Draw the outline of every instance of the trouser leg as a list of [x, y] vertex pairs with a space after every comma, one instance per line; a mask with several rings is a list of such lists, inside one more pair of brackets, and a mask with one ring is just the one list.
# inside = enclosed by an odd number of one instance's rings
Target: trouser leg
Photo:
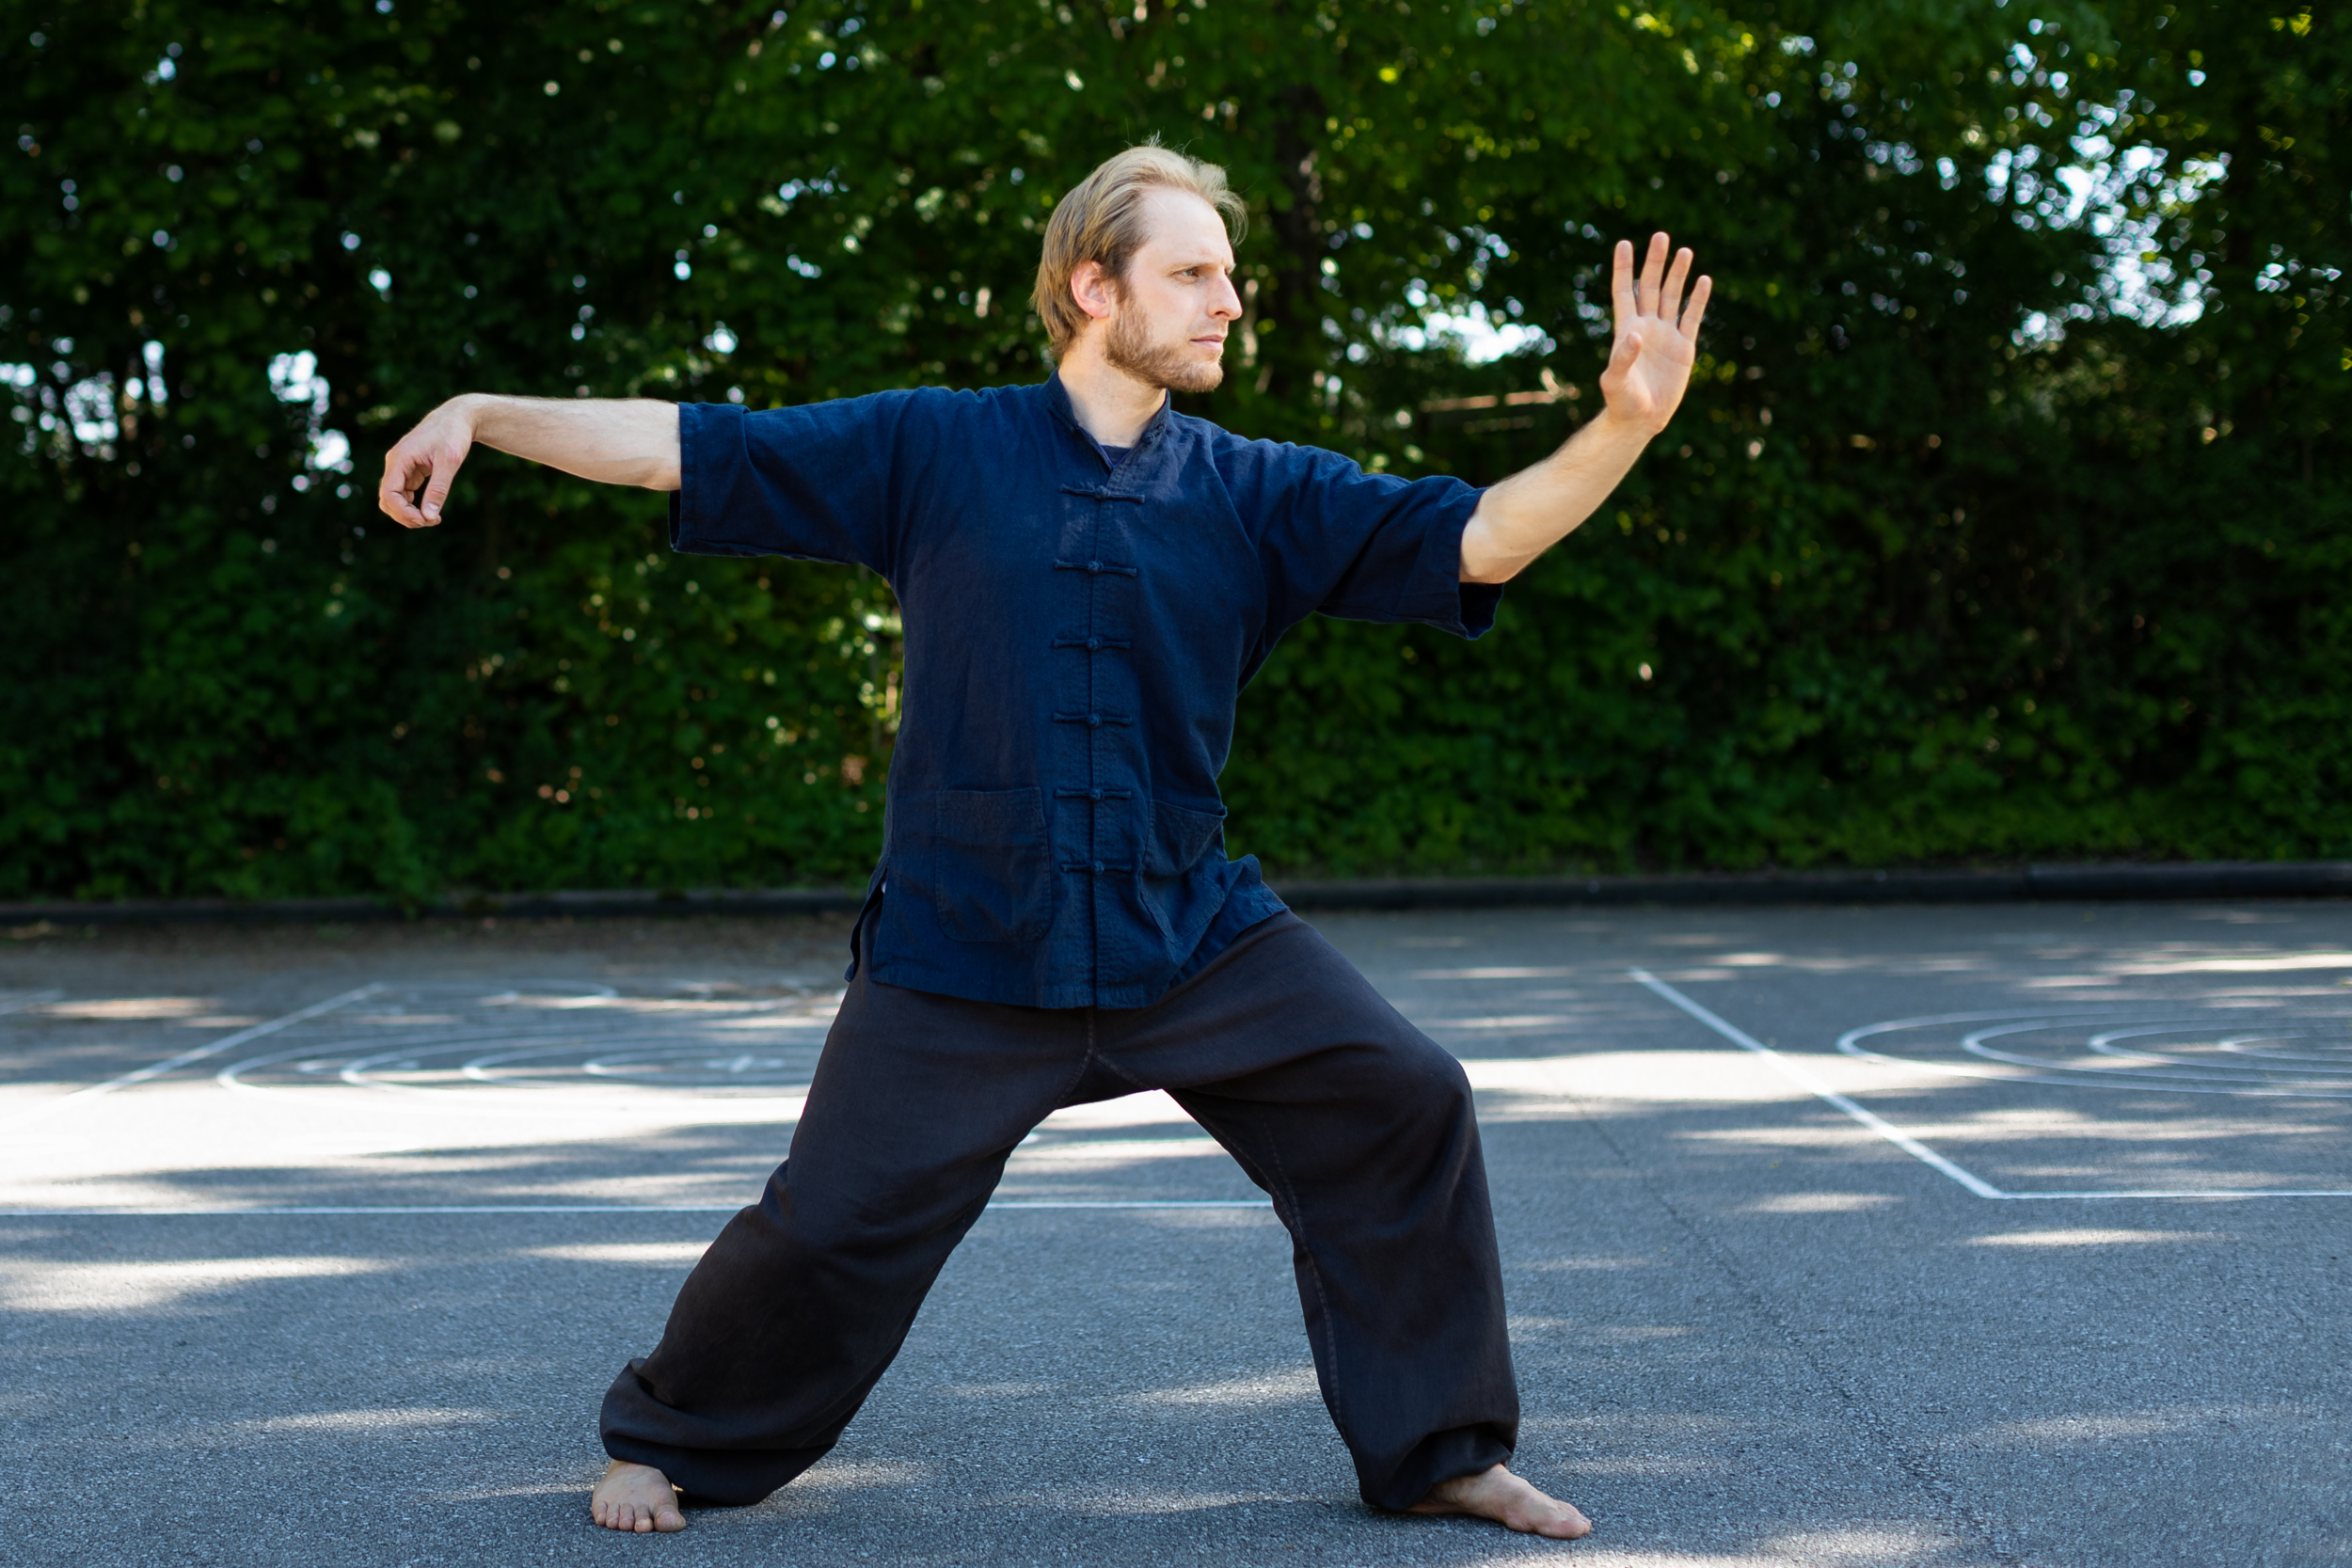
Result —
[[734, 1216], [684, 1284], [657, 1349], [623, 1370], [605, 1397], [599, 1427], [612, 1456], [657, 1466], [691, 1497], [722, 1504], [754, 1502], [805, 1470], [831, 1448], [893, 1358], [946, 1259], [983, 1210], [1012, 1148], [1073, 1088], [1086, 1061], [1087, 1016], [962, 1002], [871, 983], [862, 964], [822, 1056], [787, 1156], [757, 1204]]
[[1309, 926], [1286, 916], [1263, 927], [1160, 1006], [1136, 1016], [1129, 1031], [1104, 1030], [1103, 1062], [1135, 1080], [1164, 1085], [1269, 1195], [1293, 1237], [1295, 1274], [1323, 1396], [1354, 1460], [1364, 1499], [1389, 1509], [1407, 1508], [1439, 1481], [1486, 1469], [1512, 1453], [1519, 1414], [1506, 1326], [1498, 1254], [1470, 1089], [1458, 1063], [1404, 1019]]

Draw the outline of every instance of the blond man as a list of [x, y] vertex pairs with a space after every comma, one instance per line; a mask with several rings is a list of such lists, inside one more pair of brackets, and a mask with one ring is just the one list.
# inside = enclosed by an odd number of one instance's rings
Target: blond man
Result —
[[780, 409], [463, 396], [435, 411], [389, 454], [379, 504], [406, 527], [437, 525], [457, 467], [476, 441], [597, 481], [669, 491], [675, 549], [864, 564], [891, 582], [906, 617], [907, 699], [890, 771], [884, 848], [853, 935], [850, 983], [784, 1164], [691, 1272], [655, 1350], [625, 1367], [605, 1397], [600, 1426], [612, 1465], [591, 1499], [596, 1522], [621, 1532], [684, 1528], [683, 1501], [749, 1504], [789, 1481], [830, 1450], [892, 1359], [946, 1259], [984, 1209], [1012, 1148], [1057, 1107], [1163, 1088], [1232, 1153], [1287, 1226], [1319, 1385], [1371, 1505], [1391, 1511], [1473, 1514], [1557, 1539], [1585, 1534], [1585, 1517], [1510, 1472], [1519, 1414], [1478, 1130], [1464, 1072], [1263, 884], [1255, 858], [1226, 859], [1218, 789], [1239, 692], [1288, 628], [1311, 614], [1434, 626], [1471, 638], [1490, 627], [1503, 583], [1594, 512], [1683, 396], [1709, 284], [1656, 235], [1638, 280], [1629, 244], [1613, 258], [1617, 339], [1601, 384], [1606, 409], [1550, 458], [1492, 488], [1367, 473], [1337, 453], [1241, 438], [1170, 408], [1168, 393], [1216, 388], [1227, 333], [1240, 315], [1227, 221], [1243, 214], [1220, 169], [1150, 145], [1109, 159], [1061, 200], [1047, 229], [1034, 301], [1058, 368], [1042, 385], [959, 392], [929, 388]]

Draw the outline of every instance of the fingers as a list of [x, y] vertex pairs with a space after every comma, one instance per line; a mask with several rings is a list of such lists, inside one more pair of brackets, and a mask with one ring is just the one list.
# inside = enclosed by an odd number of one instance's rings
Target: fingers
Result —
[[405, 527], [415, 529], [437, 526], [442, 519], [442, 511], [456, 474], [466, 456], [465, 449], [450, 444], [437, 444], [413, 449], [405, 439], [387, 456], [385, 476], [378, 494], [379, 509]]
[[1652, 235], [1637, 286], [1637, 309], [1641, 315], [1655, 315], [1658, 311], [1660, 277], [1664, 270], [1670, 240], [1665, 232], [1660, 231]]
[[1693, 258], [1692, 253], [1687, 246], [1676, 251], [1661, 292], [1657, 314], [1669, 321], [1675, 320], [1680, 310], [1682, 297]]
[[1620, 344], [1632, 318], [1656, 316], [1677, 325], [1684, 337], [1694, 337], [1711, 290], [1711, 279], [1702, 276], [1693, 287], [1690, 280], [1695, 255], [1689, 247], [1672, 250], [1670, 235], [1659, 230], [1650, 239], [1638, 278], [1633, 276], [1631, 243], [1623, 240], [1616, 244], [1613, 260], [1613, 293]]
[[1648, 411], [1650, 400], [1632, 372], [1645, 349], [1645, 339], [1639, 330], [1629, 330], [1619, 334], [1599, 381], [1599, 388], [1610, 411], [1622, 414], [1645, 415]]
[[1679, 330], [1683, 337], [1694, 341], [1704, 316], [1705, 309], [1711, 293], [1711, 277], [1702, 274], [1692, 290], [1688, 304], [1681, 316]]
[[442, 510], [455, 476], [471, 449], [474, 432], [461, 397], [442, 405], [411, 430], [389, 451], [377, 498], [379, 509], [405, 528], [436, 527], [442, 519]]
[[442, 448], [431, 453], [431, 477], [425, 487], [421, 509], [427, 525], [437, 525], [441, 519], [443, 506], [465, 455], [463, 451], [453, 448]]
[[384, 477], [380, 484], [377, 498], [379, 509], [405, 528], [415, 529], [433, 526], [411, 502], [411, 493], [429, 468], [419, 464], [406, 450], [405, 445], [396, 447], [387, 455]]

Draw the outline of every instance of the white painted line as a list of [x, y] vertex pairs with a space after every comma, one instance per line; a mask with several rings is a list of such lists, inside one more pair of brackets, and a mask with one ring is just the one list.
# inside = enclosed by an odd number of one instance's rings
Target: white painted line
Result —
[[1994, 1199], [2011, 1196], [1904, 1133], [1851, 1100], [1828, 1087], [1799, 1065], [1644, 970], [1636, 968], [1628, 972], [1632, 978], [1724, 1037], [1760, 1057], [1794, 1084], [1828, 1102], [1883, 1138], [1980, 1196]]
[[[2076, 1067], [2002, 1050], [1984, 1043], [1992, 1038], [2042, 1032], [2059, 1021], [2038, 1020], [1976, 1030], [1961, 1040], [1962, 1050], [1980, 1058], [2041, 1070], [2059, 1070], [2086, 1074], [2083, 1079], [2060, 1080], [2073, 1086], [2094, 1081], [2090, 1075], [2108, 1073], [2116, 1085], [2145, 1085], [2154, 1092], [2235, 1095], [2251, 1098], [2352, 1098], [2352, 1090], [2276, 1084], [2267, 1080], [2271, 1070], [2319, 1074], [2340, 1081], [2345, 1076], [2342, 1068], [2201, 1068], [2169, 1057], [2116, 1050], [2111, 1043], [2115, 1039], [2158, 1034], [2205, 1032], [2209, 1024], [2148, 1023], [2138, 1028], [2114, 1030], [2089, 1039], [2088, 1047], [2100, 1054], [2149, 1064], [2131, 1068]], [[2219, 1089], [2190, 1086], [2198, 1083], [2227, 1085]]]
[[382, 990], [381, 985], [372, 983], [281, 1017], [243, 1029], [103, 1083], [83, 1087], [57, 1098], [24, 1106], [0, 1122], [21, 1119], [35, 1113], [47, 1113], [66, 1104], [109, 1094], [165, 1075], [246, 1043], [332, 1011]]
[[[1998, 1189], [1900, 1131], [1845, 1096], [1828, 1088], [1799, 1065], [1644, 970], [1631, 969], [1629, 975], [1725, 1038], [1764, 1058], [1784, 1076], [1982, 1198], [2006, 1201], [2119, 1199], [2215, 1201], [2284, 1197], [2352, 1197], [2352, 1189], [2271, 1189], [2188, 1191], [2143, 1190], [2012, 1193]], [[1851, 1042], [1866, 1035], [1903, 1024], [1884, 1024], [1851, 1032], [1838, 1040], [1839, 1049], [1858, 1058], [1911, 1066], [1924, 1065], [1859, 1050]], [[1981, 1013], [1907, 1021], [1907, 1024], [1979, 1021], [2026, 1016], [2021, 1014]], [[2072, 1085], [2072, 1081], [2002, 1076], [1993, 1082], [2042, 1082]]]
[[718, 1205], [445, 1205], [186, 1207], [100, 1208], [0, 1208], [0, 1218], [20, 1219], [76, 1218], [173, 1218], [215, 1217], [517, 1214], [580, 1214], [732, 1212], [745, 1206], [739, 1203]]
[[[2180, 1073], [2162, 1073], [2145, 1068], [2130, 1069], [2068, 1066], [1999, 1052], [1982, 1043], [1996, 1035], [2092, 1023], [2115, 1024], [2116, 1030], [2088, 1041], [2090, 1050], [2118, 1058], [2131, 1054], [2101, 1044], [2126, 1035], [2125, 1024], [2148, 1024], [2167, 1033], [2176, 1025], [2169, 1021], [2153, 1021], [2112, 1010], [2066, 1016], [2042, 1011], [1970, 1012], [1883, 1021], [1848, 1031], [1836, 1041], [1838, 1052], [1855, 1059], [1994, 1083], [2037, 1083], [2067, 1087], [2146, 1087], [2153, 1092], [2271, 1098], [2347, 1099], [2352, 1093], [2337, 1089], [2281, 1086], [2257, 1077], [2265, 1069], [2195, 1069]], [[2041, 1070], [2009, 1071], [1886, 1054], [1860, 1043], [1873, 1037], [1943, 1024], [2011, 1021], [2014, 1028], [1979, 1030], [1962, 1039], [1962, 1048], [1976, 1057]], [[2280, 1071], [2344, 1075], [2341, 1065], [2327, 1069], [2282, 1067]], [[2198, 1087], [2185, 1081], [2199, 1078], [2232, 1085], [2218, 1088]], [[2173, 1059], [2145, 1056], [2150, 1062]]]
[[1272, 1207], [1269, 1199], [1233, 1199], [1230, 1200], [1136, 1200], [1132, 1201], [1090, 1200], [1011, 1200], [990, 1203], [989, 1209], [1048, 1210], [1070, 1209], [1268, 1209]]
[[[747, 1206], [741, 1203], [718, 1204], [443, 1205], [198, 1207], [175, 1208], [0, 1208], [0, 1218], [33, 1219], [117, 1217], [136, 1218], [304, 1216], [697, 1213], [733, 1213]], [[1271, 1209], [1270, 1200], [992, 1200], [987, 1212], [1009, 1210], [1182, 1210]]]
[[2193, 1191], [2169, 1190], [2073, 1191], [1998, 1194], [2003, 1199], [2018, 1201], [2046, 1199], [2088, 1200], [2098, 1199], [2157, 1199], [2197, 1201], [2226, 1201], [2255, 1198], [2312, 1197], [2352, 1198], [2352, 1189], [2249, 1189]]

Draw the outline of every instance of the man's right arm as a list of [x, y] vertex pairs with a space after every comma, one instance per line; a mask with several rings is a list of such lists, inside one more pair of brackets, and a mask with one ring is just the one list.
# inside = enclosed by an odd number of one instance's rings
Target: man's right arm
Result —
[[596, 482], [673, 492], [681, 486], [681, 451], [677, 404], [660, 400], [558, 400], [466, 394], [435, 409], [389, 451], [378, 499], [380, 510], [406, 528], [437, 527], [455, 473], [477, 442]]

